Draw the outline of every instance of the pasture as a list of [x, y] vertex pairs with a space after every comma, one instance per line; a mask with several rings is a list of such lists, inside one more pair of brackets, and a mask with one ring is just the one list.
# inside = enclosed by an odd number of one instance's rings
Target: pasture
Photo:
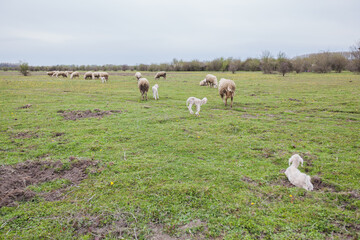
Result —
[[[132, 239], [358, 239], [360, 230], [360, 102], [360, 76], [349, 72], [322, 74], [309, 73], [281, 75], [265, 75], [259, 72], [239, 72], [235, 74], [218, 72], [212, 72], [219, 80], [223, 77], [234, 80], [236, 87], [233, 108], [225, 107], [216, 89], [198, 85], [208, 72], [169, 72], [166, 80], [154, 80], [155, 73], [146, 72], [142, 73], [150, 82], [149, 101], [141, 101], [134, 72], [119, 73], [111, 72], [108, 83], [103, 84], [98, 80], [52, 78], [43, 74], [26, 77], [2, 71], [0, 78], [0, 186], [9, 179], [1, 178], [10, 171], [10, 165], [23, 163], [22, 169], [30, 170], [32, 161], [42, 161], [50, 164], [35, 168], [34, 172], [54, 168], [50, 176], [60, 176], [32, 184], [26, 179], [18, 175], [16, 184], [24, 188], [8, 197], [8, 202], [0, 206], [0, 239], [113, 239], [117, 238]], [[291, 185], [284, 174], [289, 158], [296, 152], [304, 158], [304, 166], [299, 169], [312, 177], [314, 191], [309, 192]], [[199, 98], [207, 97], [208, 102], [201, 107], [200, 116], [190, 115], [184, 101], [191, 96]], [[159, 84], [159, 101], [152, 99], [151, 86]], [[72, 180], [67, 175], [78, 176]], [[86, 118], [90, 113], [95, 116]]]

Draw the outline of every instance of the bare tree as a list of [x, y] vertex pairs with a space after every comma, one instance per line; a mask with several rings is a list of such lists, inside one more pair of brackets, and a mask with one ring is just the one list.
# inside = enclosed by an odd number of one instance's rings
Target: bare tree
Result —
[[350, 70], [354, 72], [360, 73], [360, 41], [358, 41], [355, 45], [351, 46], [351, 55]]
[[261, 62], [260, 66], [263, 73], [268, 74], [272, 73], [275, 69], [276, 63], [275, 59], [273, 58], [270, 52], [266, 50], [267, 51], [263, 51], [261, 58]]

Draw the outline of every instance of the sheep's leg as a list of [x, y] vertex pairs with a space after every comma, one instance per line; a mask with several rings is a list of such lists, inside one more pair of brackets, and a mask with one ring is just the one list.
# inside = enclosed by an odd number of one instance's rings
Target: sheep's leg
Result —
[[190, 112], [190, 114], [194, 114], [193, 110], [192, 112], [192, 107], [193, 103], [190, 103], [188, 106], [188, 108]]
[[159, 99], [158, 90], [157, 92], [157, 99]]
[[224, 102], [226, 107], [227, 105], [227, 96], [225, 96], [225, 101]]
[[199, 116], [200, 108], [200, 104], [196, 104], [196, 110], [197, 110], [195, 114], [195, 115]]
[[231, 98], [231, 107], [232, 109], [233, 101], [233, 95]]

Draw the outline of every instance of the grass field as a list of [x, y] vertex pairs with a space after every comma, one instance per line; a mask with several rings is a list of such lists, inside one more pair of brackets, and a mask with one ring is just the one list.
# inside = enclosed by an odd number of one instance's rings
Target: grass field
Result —
[[[90, 160], [98, 163], [87, 171], [87, 178], [75, 184], [68, 180], [58, 179], [35, 185], [25, 186], [27, 190], [39, 193], [28, 201], [20, 201], [0, 208], [0, 239], [113, 239], [117, 238], [134, 239], [358, 239], [360, 235], [360, 137], [360, 76], [350, 73], [313, 74], [265, 75], [261, 73], [213, 73], [219, 79], [223, 77], [234, 80], [237, 87], [233, 108], [225, 107], [216, 89], [198, 86], [206, 72], [168, 73], [168, 79], [155, 81], [152, 73], [142, 73], [149, 79], [151, 87], [158, 82], [160, 100], [155, 102], [150, 89], [148, 101], [141, 101], [134, 73], [128, 72], [129, 76], [112, 75], [106, 85], [97, 80], [73, 80], [37, 75], [26, 77], [13, 74], [0, 73], [0, 165], [12, 165], [28, 161], [60, 161], [68, 168], [71, 161]], [[291, 186], [283, 172], [288, 166], [288, 159], [295, 153], [301, 154], [305, 162], [299, 169], [312, 177], [315, 190], [311, 192]], [[95, 109], [103, 111], [122, 110], [102, 117], [65, 120], [61, 113], [69, 111], [86, 111]], [[200, 118], [190, 114], [184, 102], [191, 96], [208, 98], [207, 104], [201, 107]], [[57, 192], [61, 195], [54, 201], [47, 201], [43, 194]], [[29, 108], [20, 108], [30, 103]]]

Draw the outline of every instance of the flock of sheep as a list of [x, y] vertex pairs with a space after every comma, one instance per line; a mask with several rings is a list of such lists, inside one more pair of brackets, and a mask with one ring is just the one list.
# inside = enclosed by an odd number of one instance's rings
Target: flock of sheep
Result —
[[[313, 191], [313, 185], [312, 185], [310, 176], [300, 172], [298, 169], [300, 162], [303, 166], [303, 160], [298, 154], [294, 154], [289, 160], [289, 164], [290, 166], [286, 169], [285, 174], [290, 182], [294, 185], [298, 187], [303, 188], [309, 191]], [[230, 106], [232, 109], [233, 102], [233, 98], [235, 94], [236, 84], [231, 80], [222, 78], [218, 85], [217, 77], [211, 74], [207, 74], [205, 78], [198, 84], [201, 86], [207, 86], [215, 88], [218, 88], [219, 94], [223, 101], [226, 107], [227, 105], [227, 99], [231, 97], [231, 102]], [[142, 100], [148, 100], [147, 93], [150, 87], [149, 81], [145, 78], [143, 78], [140, 72], [136, 72], [135, 77], [137, 78], [139, 91], [140, 91]], [[195, 105], [196, 107], [196, 111], [195, 115], [199, 117], [200, 106], [207, 103], [207, 98], [200, 99], [195, 97], [189, 97], [186, 102], [186, 104], [191, 114], [195, 114], [192, 110], [192, 106]], [[101, 79], [103, 83], [107, 81], [109, 76], [108, 72], [90, 72], [92, 71], [84, 73], [84, 79]], [[48, 76], [57, 77], [61, 76], [64, 77], [69, 77], [72, 79], [80, 76], [79, 72], [67, 71], [53, 71], [51, 72], [47, 72]], [[152, 88], [154, 100], [158, 100], [159, 98], [158, 89], [160, 85], [156, 84]], [[155, 79], [162, 77], [166, 80], [166, 72], [162, 71], [155, 74]]]

